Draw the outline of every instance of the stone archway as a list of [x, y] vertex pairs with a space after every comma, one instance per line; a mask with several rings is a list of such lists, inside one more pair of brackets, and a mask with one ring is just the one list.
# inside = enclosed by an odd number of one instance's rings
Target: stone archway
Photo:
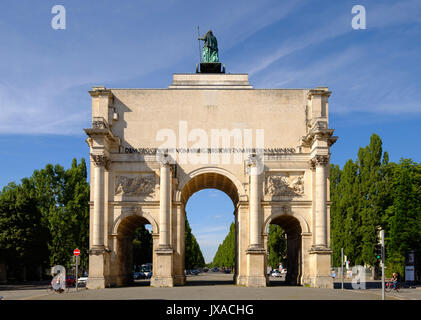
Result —
[[155, 220], [147, 213], [143, 213], [136, 209], [131, 209], [124, 211], [114, 223], [113, 234], [115, 244], [114, 245], [114, 264], [110, 267], [112, 283], [109, 285], [123, 286], [132, 282], [133, 260], [133, 236], [136, 229], [143, 225], [150, 224], [152, 228], [153, 245], [152, 252], [152, 264], [154, 259], [153, 251], [156, 246], [156, 241], [158, 229], [158, 226]]
[[265, 243], [265, 247], [267, 254], [266, 258], [268, 258], [268, 246], [267, 244], [268, 236], [267, 232], [270, 224], [274, 224], [280, 226], [286, 234], [287, 246], [287, 265], [286, 263], [287, 274], [285, 279], [285, 283], [291, 285], [301, 285], [302, 283], [304, 266], [303, 265], [303, 257], [306, 253], [303, 252], [303, 236], [308, 230], [308, 226], [304, 218], [298, 215], [291, 214], [284, 212], [278, 212], [267, 218], [264, 225], [264, 232], [263, 234]]
[[[239, 200], [241, 196], [241, 192], [243, 192], [242, 196], [244, 199], [244, 190], [240, 182], [233, 174], [226, 170], [220, 168], [208, 167], [196, 170], [187, 175], [180, 185], [176, 197], [179, 199], [183, 209], [184, 219], [186, 215], [185, 207], [190, 197], [197, 192], [204, 189], [216, 189], [225, 193], [232, 201], [234, 208], [235, 236], [235, 265], [233, 279], [235, 281], [238, 275], [238, 239], [239, 235], [238, 230], [239, 221], [238, 220], [237, 209], [239, 204]], [[178, 239], [182, 242], [181, 246], [183, 249], [183, 255], [179, 262], [181, 270], [185, 270], [184, 239]]]
[[[254, 89], [249, 83], [247, 74], [198, 74], [174, 74], [172, 83], [168, 89], [110, 89], [95, 86], [90, 92], [92, 99], [92, 127], [85, 129], [91, 157], [90, 246], [88, 288], [100, 288], [125, 282], [116, 278], [125, 273], [123, 266], [117, 271], [118, 261], [128, 247], [123, 244], [122, 235], [130, 233], [134, 226], [148, 221], [152, 224], [154, 241], [152, 286], [171, 286], [184, 284], [184, 240], [185, 204], [193, 193], [204, 188], [215, 188], [223, 191], [234, 201], [237, 241], [236, 283], [245, 286], [267, 286], [265, 264], [265, 227], [271, 222], [285, 225], [291, 235], [301, 236], [302, 267], [297, 276], [302, 283], [315, 287], [334, 287], [330, 276], [329, 173], [330, 148], [337, 139], [329, 127], [328, 100], [331, 93], [325, 86], [312, 89]], [[233, 154], [242, 156], [241, 161], [209, 161], [206, 150], [216, 150], [216, 156]], [[203, 148], [192, 142], [198, 133], [208, 145]], [[228, 147], [214, 146], [208, 141], [229, 143]], [[163, 148], [162, 136], [175, 143]], [[231, 145], [231, 141], [244, 142], [241, 146]], [[264, 139], [258, 138], [257, 132], [264, 132]], [[291, 210], [285, 217], [281, 210]], [[160, 157], [166, 153], [175, 158]], [[135, 208], [136, 213], [126, 211]]]

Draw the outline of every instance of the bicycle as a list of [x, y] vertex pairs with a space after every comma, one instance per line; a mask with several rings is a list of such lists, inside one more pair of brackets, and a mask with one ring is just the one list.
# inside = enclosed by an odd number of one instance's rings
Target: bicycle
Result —
[[395, 287], [393, 281], [390, 280], [385, 283], [385, 292], [391, 292], [392, 290], [396, 290], [394, 291], [399, 292], [401, 287], [399, 282], [396, 283], [396, 285]]
[[50, 283], [46, 290], [48, 294], [58, 293], [59, 294], [64, 292], [68, 293], [69, 291], [69, 286], [66, 286], [65, 289], [54, 289], [51, 283]]

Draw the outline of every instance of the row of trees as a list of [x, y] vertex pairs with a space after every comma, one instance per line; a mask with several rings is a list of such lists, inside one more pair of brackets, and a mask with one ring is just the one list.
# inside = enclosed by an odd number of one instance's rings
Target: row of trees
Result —
[[382, 151], [382, 141], [378, 135], [372, 134], [370, 144], [364, 148], [360, 148], [356, 161], [348, 160], [342, 169], [337, 165], [331, 165], [330, 172], [331, 216], [331, 245], [333, 252], [333, 265], [340, 266], [341, 252], [341, 247], [353, 265], [362, 265], [378, 267], [375, 248], [379, 241], [379, 229], [385, 229], [386, 266], [389, 273], [397, 271], [404, 274], [405, 256], [409, 249], [421, 251], [421, 165], [409, 159], [401, 159], [399, 163], [389, 162], [388, 153]]
[[[385, 230], [386, 264], [388, 273], [398, 271], [403, 275], [405, 264], [405, 258], [408, 250], [415, 250], [420, 262], [421, 244], [421, 164], [414, 162], [410, 159], [401, 159], [399, 163], [389, 162], [388, 152], [383, 152], [381, 139], [378, 135], [372, 134], [369, 145], [359, 149], [357, 161], [348, 160], [342, 169], [337, 165], [332, 164], [330, 170], [331, 220], [331, 245], [333, 252], [333, 266], [340, 266], [341, 247], [353, 265], [361, 265], [379, 267], [379, 261], [376, 256], [376, 246], [379, 242], [379, 229]], [[276, 269], [280, 262], [286, 263], [286, 241], [285, 234], [281, 227], [276, 225], [270, 225], [268, 237], [268, 265]], [[219, 247], [212, 263], [213, 266], [233, 267], [235, 262], [235, 228], [233, 223], [228, 235]]]
[[[280, 262], [286, 263], [286, 239], [284, 230], [280, 226], [273, 224], [269, 224], [268, 243], [267, 242], [268, 249], [268, 266], [270, 266], [274, 269], [278, 268]], [[210, 267], [224, 267], [233, 269], [235, 266], [235, 224], [232, 223], [228, 234], [218, 248]]]
[[229, 232], [225, 239], [223, 240], [222, 244], [220, 244], [212, 262], [212, 267], [222, 267], [234, 269], [235, 265], [235, 225], [233, 222], [230, 226]]
[[205, 260], [198, 243], [194, 235], [193, 234], [187, 218], [186, 216], [185, 223], [185, 268], [186, 270], [190, 269], [201, 268], [205, 267]]
[[89, 243], [89, 185], [87, 181], [87, 170], [84, 158], [78, 165], [77, 159], [73, 159], [71, 167], [66, 170], [61, 166], [48, 164], [43, 170], [35, 170], [31, 177], [22, 179], [20, 184], [10, 183], [1, 190], [0, 197], [0, 262], [13, 268], [8, 268], [9, 278], [24, 279], [39, 279], [44, 268], [59, 264], [69, 267], [71, 263], [72, 252], [75, 248], [79, 248], [81, 252], [81, 267], [87, 267]]
[[[146, 226], [142, 226], [137, 228], [134, 235], [133, 244], [133, 261], [136, 266], [151, 262], [152, 260], [152, 252], [153, 242], [151, 233], [144, 227]], [[195, 237], [192, 232], [191, 228], [188, 221], [186, 216], [185, 223], [185, 268], [190, 269], [201, 268], [205, 266], [205, 261], [199, 245]]]

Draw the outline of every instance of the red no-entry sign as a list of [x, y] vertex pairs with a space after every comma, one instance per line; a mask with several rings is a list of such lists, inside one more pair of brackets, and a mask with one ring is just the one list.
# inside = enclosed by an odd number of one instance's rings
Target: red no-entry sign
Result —
[[75, 249], [73, 253], [74, 253], [75, 256], [78, 256], [80, 254], [80, 250], [79, 249]]

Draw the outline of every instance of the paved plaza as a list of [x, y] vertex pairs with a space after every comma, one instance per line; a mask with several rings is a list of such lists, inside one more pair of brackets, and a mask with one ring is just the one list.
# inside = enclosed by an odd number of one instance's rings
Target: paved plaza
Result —
[[[68, 293], [56, 294], [58, 293], [48, 294], [46, 290], [48, 284], [30, 284], [22, 286], [0, 286], [0, 295], [5, 300], [135, 300], [139, 299], [158, 300], [381, 300], [380, 282], [369, 284], [366, 290], [353, 290], [350, 281], [345, 283], [345, 290], [341, 290], [340, 282], [335, 283], [335, 289], [326, 289], [295, 286], [285, 286], [283, 279], [272, 278], [270, 286], [265, 288], [249, 288], [241, 286], [236, 286], [232, 280], [232, 274], [210, 273], [193, 276], [187, 276], [187, 285], [170, 288], [157, 288], [148, 286], [149, 281], [145, 280], [136, 281], [134, 285], [126, 287], [90, 290], [85, 288], [80, 288], [77, 293], [73, 287]], [[404, 288], [398, 293], [386, 293], [387, 300], [421, 300], [421, 288], [413, 289]]]

